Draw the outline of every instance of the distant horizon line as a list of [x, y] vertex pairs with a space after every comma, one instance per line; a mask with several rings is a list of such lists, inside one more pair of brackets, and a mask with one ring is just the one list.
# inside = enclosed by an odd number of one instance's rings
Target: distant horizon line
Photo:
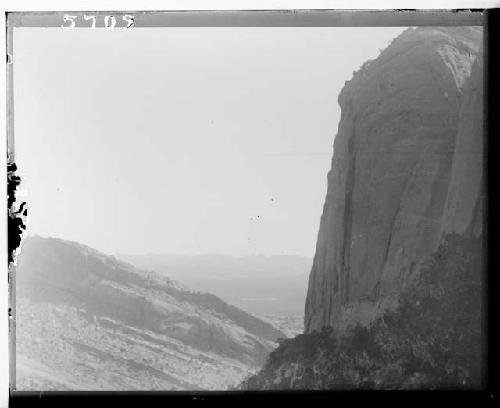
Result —
[[235, 255], [219, 253], [211, 253], [189, 254], [162, 253], [161, 253], [114, 253], [113, 256], [154, 256], [177, 257], [221, 257], [242, 258], [259, 257], [263, 258], [278, 257], [295, 257], [299, 258], [312, 259], [314, 256], [310, 256], [295, 254], [273, 254], [269, 255], [261, 253], [252, 254], [246, 255]]
[[23, 237], [21, 243], [22, 248], [22, 241], [34, 237], [38, 237], [44, 239], [53, 239], [75, 243], [81, 245], [86, 246], [99, 252], [119, 258], [120, 257], [154, 256], [173, 257], [181, 258], [182, 257], [222, 257], [239, 259], [240, 258], [258, 258], [285, 257], [305, 258], [304, 259], [312, 260], [315, 257], [306, 255], [283, 253], [279, 254], [269, 254], [257, 253], [245, 255], [239, 255], [219, 253], [206, 253], [190, 254], [168, 253], [149, 252], [137, 253], [111, 252], [107, 252], [83, 242], [51, 235], [43, 235], [39, 233], [26, 233]]

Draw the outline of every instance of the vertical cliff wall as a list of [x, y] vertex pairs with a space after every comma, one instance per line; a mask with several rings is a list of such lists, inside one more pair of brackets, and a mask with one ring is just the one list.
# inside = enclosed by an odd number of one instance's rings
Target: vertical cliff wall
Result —
[[436, 250], [443, 235], [449, 232], [481, 232], [482, 196], [482, 148], [482, 29], [473, 27], [443, 28], [430, 27], [405, 30], [376, 60], [366, 62], [346, 85], [338, 97], [342, 112], [334, 147], [332, 166], [328, 176], [327, 194], [321, 219], [314, 261], [310, 275], [305, 314], [305, 333], [330, 326], [340, 330], [353, 323], [366, 324], [396, 302], [398, 295], [418, 272], [421, 262]]
[[470, 78], [464, 91], [464, 97], [461, 105], [459, 125], [456, 140], [452, 166], [450, 183], [445, 211], [445, 219], [443, 225], [443, 235], [450, 233], [479, 236], [483, 229], [483, 209], [486, 189], [483, 171], [486, 154], [484, 143], [484, 122], [483, 111], [484, 87], [485, 87], [483, 70], [484, 70], [482, 54], [479, 54], [474, 64]]

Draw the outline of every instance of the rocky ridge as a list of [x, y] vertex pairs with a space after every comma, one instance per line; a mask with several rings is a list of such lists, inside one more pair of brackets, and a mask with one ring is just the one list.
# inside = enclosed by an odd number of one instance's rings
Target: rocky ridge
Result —
[[211, 294], [192, 291], [170, 279], [154, 272], [141, 270], [83, 245], [58, 239], [34, 236], [24, 239], [16, 270], [16, 330], [17, 390], [146, 390], [151, 389], [162, 390], [225, 389], [259, 367], [276, 344], [276, 340], [286, 335], [270, 324], [228, 304]]

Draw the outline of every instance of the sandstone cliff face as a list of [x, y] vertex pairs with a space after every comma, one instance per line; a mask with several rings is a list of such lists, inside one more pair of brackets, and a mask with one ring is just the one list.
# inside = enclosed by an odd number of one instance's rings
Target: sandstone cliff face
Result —
[[443, 235], [451, 233], [480, 236], [483, 228], [483, 208], [486, 191], [483, 174], [484, 161], [486, 153], [484, 146], [483, 130], [483, 108], [484, 88], [483, 61], [480, 54], [473, 67], [471, 75], [464, 92], [464, 98], [461, 106], [459, 128], [457, 134], [450, 183], [445, 211], [445, 220], [443, 224]]
[[366, 324], [397, 302], [398, 295], [418, 272], [421, 262], [436, 250], [444, 234], [450, 232], [481, 231], [482, 175], [482, 29], [465, 28], [421, 28], [405, 30], [376, 60], [367, 62], [346, 84], [339, 97], [342, 115], [334, 145], [334, 152], [313, 266], [310, 275], [305, 314], [305, 332], [309, 333], [330, 325], [340, 331], [354, 323]]

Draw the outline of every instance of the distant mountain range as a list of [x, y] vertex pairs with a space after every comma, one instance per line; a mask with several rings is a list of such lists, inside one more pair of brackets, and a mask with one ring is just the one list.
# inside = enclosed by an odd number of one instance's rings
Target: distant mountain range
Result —
[[182, 256], [178, 255], [145, 254], [143, 255], [117, 255], [117, 257], [131, 263], [137, 267], [156, 271], [186, 284], [195, 289], [212, 293], [233, 304], [253, 314], [260, 316], [275, 316], [281, 318], [293, 318], [300, 321], [301, 332], [308, 278], [312, 263], [312, 258], [286, 255], [265, 256], [261, 255], [238, 257], [219, 255]]
[[276, 344], [276, 340], [286, 335], [272, 325], [233, 306], [213, 295], [192, 290], [158, 273], [140, 269], [81, 244], [58, 239], [33, 236], [23, 241], [16, 269], [16, 389], [21, 390], [192, 390], [200, 389], [223, 390], [237, 383], [260, 366]]

